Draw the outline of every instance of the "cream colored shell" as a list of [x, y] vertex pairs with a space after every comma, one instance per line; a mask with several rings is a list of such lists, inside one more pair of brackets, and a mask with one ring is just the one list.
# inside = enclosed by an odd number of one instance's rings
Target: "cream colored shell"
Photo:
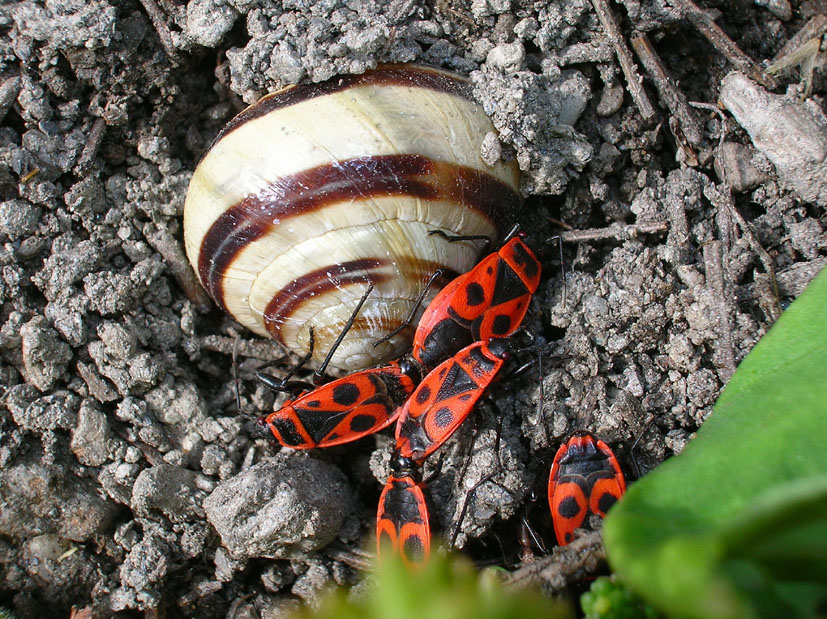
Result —
[[458, 274], [467, 271], [476, 261], [480, 242], [449, 242], [428, 232], [438, 229], [452, 234], [497, 236], [499, 229], [516, 216], [518, 175], [515, 165], [486, 166], [479, 155], [482, 139], [494, 128], [478, 104], [471, 99], [468, 82], [451, 73], [414, 65], [392, 65], [358, 76], [348, 76], [325, 84], [286, 89], [263, 99], [231, 121], [202, 159], [192, 178], [185, 204], [184, 223], [187, 253], [202, 283], [216, 302], [250, 330], [273, 337], [298, 354], [307, 351], [310, 326], [315, 332], [314, 359], [323, 359], [371, 281], [376, 285], [333, 359], [333, 365], [353, 371], [400, 356], [409, 348], [410, 328], [375, 348], [374, 342], [401, 324], [432, 272], [439, 266]]

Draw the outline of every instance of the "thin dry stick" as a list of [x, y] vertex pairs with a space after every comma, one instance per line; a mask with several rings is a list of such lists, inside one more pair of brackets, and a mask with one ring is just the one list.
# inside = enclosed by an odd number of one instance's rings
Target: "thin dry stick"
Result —
[[721, 121], [721, 129], [718, 142], [718, 150], [720, 151], [725, 139], [726, 133], [726, 117], [720, 107], [703, 102], [689, 102], [688, 104], [693, 107], [710, 111], [718, 115]]
[[[276, 357], [287, 359], [289, 356], [275, 341], [261, 338], [248, 339], [240, 340], [238, 346], [238, 354], [243, 357], [258, 360], [272, 359]], [[209, 335], [199, 338], [198, 342], [201, 349], [220, 353], [226, 355], [232, 355], [235, 344], [236, 338], [232, 337], [215, 335]]]
[[721, 131], [715, 156], [719, 168], [724, 174], [720, 188], [710, 183], [704, 190], [704, 194], [717, 209], [726, 209], [739, 228], [752, 249], [758, 256], [769, 278], [773, 291], [775, 302], [771, 310], [771, 318], [776, 321], [781, 313], [778, 288], [773, 261], [771, 257], [758, 240], [750, 225], [743, 217], [737, 208], [732, 197], [729, 181], [726, 177], [726, 166], [719, 159], [726, 134], [726, 118], [720, 107], [701, 102], [689, 102], [692, 106], [701, 109], [706, 109], [717, 114], [721, 120]]
[[726, 302], [723, 263], [723, 243], [717, 240], [706, 243], [703, 248], [703, 253], [706, 276], [706, 286], [712, 293], [714, 301], [712, 308], [718, 322], [718, 343], [720, 370], [721, 379], [725, 382], [729, 380], [736, 367], [730, 320], [729, 304]]
[[158, 251], [172, 274], [181, 287], [188, 299], [200, 310], [205, 311], [210, 308], [210, 301], [204, 289], [200, 286], [192, 269], [178, 242], [166, 229], [151, 223], [146, 223], [143, 229], [144, 236], [150, 245]]
[[622, 70], [626, 78], [628, 89], [639, 110], [642, 117], [647, 120], [655, 117], [656, 112], [652, 104], [649, 100], [642, 86], [642, 79], [638, 72], [630, 50], [626, 45], [616, 21], [606, 0], [592, 0], [595, 11], [606, 35], [613, 46]]
[[170, 60], [175, 65], [177, 65], [177, 58], [178, 52], [174, 45], [171, 33], [166, 23], [166, 15], [158, 6], [154, 0], [140, 0], [152, 22], [159, 36], [160, 41]]
[[86, 172], [97, 154], [105, 134], [106, 125], [103, 118], [97, 118], [92, 125], [87, 137], [87, 141], [77, 161], [75, 168], [76, 173], [81, 174]]
[[776, 63], [783, 58], [791, 54], [813, 38], [820, 38], [827, 30], [827, 15], [819, 14], [813, 17], [792, 37], [787, 42], [772, 59], [772, 64]]
[[[775, 274], [773, 259], [760, 243], [754, 233], [750, 225], [743, 217], [734, 204], [727, 179], [723, 178], [722, 189], [710, 183], [704, 190], [704, 194], [713, 206], [719, 209], [726, 209], [730, 216], [735, 222], [752, 249], [758, 256], [769, 278], [775, 299], [772, 319], [777, 320], [782, 311], [778, 300], [779, 294]], [[719, 168], [725, 170], [724, 164], [719, 163]]]
[[605, 550], [602, 543], [601, 533], [597, 531], [591, 531], [577, 538], [568, 545], [555, 547], [551, 555], [530, 562], [505, 577], [504, 584], [507, 588], [516, 589], [542, 583], [553, 591], [565, 589], [569, 580], [574, 574], [582, 571], [591, 572], [595, 570], [600, 561], [605, 559]]
[[582, 230], [573, 230], [561, 232], [560, 236], [563, 242], [574, 243], [610, 239], [614, 239], [620, 241], [628, 240], [636, 237], [641, 234], [652, 234], [661, 233], [667, 231], [669, 227], [669, 223], [665, 221], [655, 222]]
[[662, 62], [645, 34], [641, 33], [631, 39], [632, 46], [641, 61], [644, 68], [650, 76], [661, 100], [675, 117], [680, 131], [690, 145], [696, 147], [700, 145], [703, 137], [700, 123], [694, 112], [690, 108], [686, 97], [667, 74]]
[[776, 87], [776, 81], [770, 76], [756, 63], [743, 52], [723, 31], [714, 21], [707, 12], [703, 10], [690, 0], [672, 0], [673, 4], [681, 11], [683, 17], [690, 21], [713, 46], [739, 71], [747, 75], [767, 88], [772, 89]]

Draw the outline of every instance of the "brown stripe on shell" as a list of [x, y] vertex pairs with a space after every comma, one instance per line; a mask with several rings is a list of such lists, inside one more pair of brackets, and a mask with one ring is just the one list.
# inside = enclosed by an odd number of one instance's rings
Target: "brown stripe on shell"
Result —
[[520, 197], [518, 193], [501, 180], [483, 170], [444, 162], [437, 162], [435, 173], [444, 179], [440, 184], [441, 195], [439, 199], [448, 200], [483, 213], [493, 222], [508, 222], [508, 226], [504, 223], [499, 227], [506, 229], [515, 218], [520, 206]]
[[[273, 338], [280, 342], [284, 343], [279, 326], [288, 320], [293, 313], [308, 299], [316, 297], [351, 284], [364, 284], [371, 283], [375, 285], [389, 280], [388, 272], [380, 272], [390, 266], [387, 262], [377, 258], [366, 258], [323, 268], [301, 276], [283, 288], [267, 305], [263, 314], [264, 326]], [[419, 271], [413, 275], [425, 282], [433, 272], [442, 267], [430, 261], [418, 261]], [[373, 325], [372, 321], [357, 317], [351, 328], [356, 332], [363, 328], [368, 331]], [[439, 283], [452, 279], [459, 274], [449, 270], [439, 279]], [[387, 331], [393, 331], [401, 323], [387, 325]]]
[[265, 235], [277, 224], [273, 223], [342, 201], [392, 196], [409, 196], [432, 201], [449, 200], [480, 212], [495, 222], [505, 221], [513, 217], [519, 205], [519, 195], [503, 182], [483, 171], [445, 162], [435, 162], [425, 156], [413, 154], [399, 154], [356, 158], [323, 165], [278, 179], [264, 190], [243, 200], [229, 208], [217, 218], [203, 238], [198, 259], [199, 276], [205, 288], [218, 305], [225, 309], [223, 282], [224, 274], [237, 255], [250, 243]]
[[389, 265], [379, 258], [364, 258], [315, 270], [298, 278], [286, 286], [268, 302], [263, 315], [264, 326], [275, 340], [282, 341], [279, 326], [307, 299], [354, 283], [377, 284], [389, 280], [387, 273], [375, 273]]
[[274, 110], [290, 106], [307, 100], [361, 86], [395, 86], [424, 88], [441, 92], [473, 101], [471, 83], [465, 80], [429, 67], [406, 64], [393, 64], [380, 67], [361, 74], [343, 75], [321, 83], [314, 83], [287, 88], [265, 96], [233, 118], [216, 137], [213, 144], [235, 129]]
[[199, 253], [198, 268], [201, 280], [211, 297], [226, 310], [223, 298], [223, 275], [236, 256], [250, 243], [267, 234], [275, 226], [274, 222], [334, 203], [351, 199], [398, 195], [414, 196], [426, 200], [434, 199], [438, 193], [433, 187], [419, 178], [428, 175], [433, 169], [433, 162], [426, 157], [415, 155], [386, 155], [374, 157], [364, 157], [322, 165], [278, 179], [259, 194], [249, 196], [220, 215], [204, 236]]

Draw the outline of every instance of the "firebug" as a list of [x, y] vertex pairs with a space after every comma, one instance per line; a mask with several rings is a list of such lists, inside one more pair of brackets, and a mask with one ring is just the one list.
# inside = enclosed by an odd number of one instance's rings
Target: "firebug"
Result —
[[605, 443], [587, 432], [580, 431], [574, 433], [557, 451], [551, 468], [548, 485], [548, 499], [556, 537], [559, 545], [566, 545], [573, 540], [575, 530], [583, 525], [588, 514], [597, 514], [602, 518], [613, 504], [619, 500], [625, 491], [626, 486], [624, 477], [614, 453]]
[[401, 455], [420, 462], [437, 449], [452, 435], [467, 416], [495, 378], [513, 351], [514, 345], [509, 339], [495, 338], [487, 342], [475, 342], [438, 366], [425, 377], [405, 404], [398, 418], [396, 430], [397, 448]]
[[377, 549], [380, 559], [389, 552], [398, 553], [408, 568], [421, 567], [426, 563], [430, 554], [430, 538], [429, 517], [420, 477], [420, 468], [414, 461], [395, 452], [391, 461], [391, 473], [380, 497], [377, 515]]
[[386, 366], [361, 371], [333, 381], [302, 394], [287, 403], [278, 410], [258, 419], [257, 425], [282, 445], [297, 449], [305, 449], [331, 446], [352, 441], [385, 428], [396, 420], [402, 405], [413, 392], [419, 377], [418, 368], [403, 360]]
[[412, 356], [426, 371], [431, 369], [464, 347], [478, 341], [485, 342], [494, 337], [504, 337], [513, 333], [520, 325], [527, 311], [531, 297], [538, 287], [541, 273], [541, 265], [536, 257], [519, 236], [515, 236], [498, 251], [487, 256], [470, 271], [453, 280], [436, 296], [423, 313], [414, 336]]

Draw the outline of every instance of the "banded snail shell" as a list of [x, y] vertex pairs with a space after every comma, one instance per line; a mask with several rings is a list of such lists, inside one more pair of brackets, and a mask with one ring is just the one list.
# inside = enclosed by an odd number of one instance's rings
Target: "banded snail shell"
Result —
[[288, 88], [267, 96], [238, 115], [222, 130], [195, 170], [185, 202], [184, 230], [187, 253], [203, 286], [218, 305], [251, 330], [272, 337], [299, 355], [308, 351], [310, 326], [315, 334], [314, 359], [325, 357], [371, 281], [375, 286], [333, 359], [332, 366], [356, 370], [402, 355], [409, 346], [410, 333], [403, 331], [376, 348], [373, 343], [402, 324], [431, 274], [440, 267], [457, 274], [467, 271], [475, 262], [480, 243], [447, 241], [428, 232], [437, 229], [451, 234], [496, 236], [498, 229], [514, 217], [519, 204], [518, 171], [515, 164], [486, 165], [479, 156], [482, 139], [494, 127], [471, 95], [470, 82], [450, 72], [416, 65], [388, 65], [361, 75], [344, 76], [324, 83]]

